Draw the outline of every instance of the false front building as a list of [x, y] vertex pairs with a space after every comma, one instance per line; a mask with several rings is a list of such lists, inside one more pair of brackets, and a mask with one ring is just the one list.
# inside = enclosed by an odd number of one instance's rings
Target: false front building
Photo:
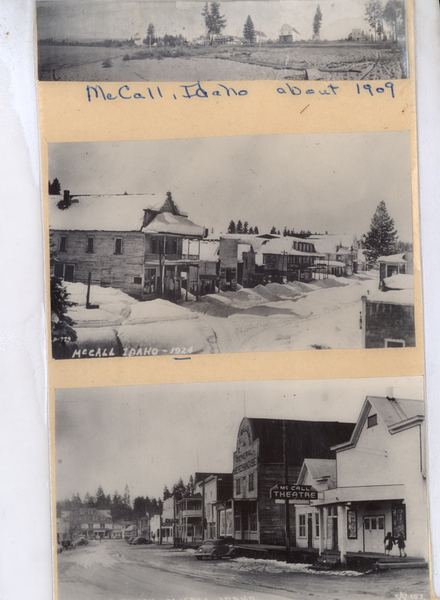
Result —
[[[271, 498], [271, 489], [280, 484], [284, 484], [283, 428], [286, 440], [286, 454], [288, 469], [288, 484], [296, 483], [301, 467], [305, 458], [335, 459], [335, 453], [330, 447], [349, 439], [355, 424], [334, 422], [312, 422], [306, 421], [244, 418], [240, 424], [233, 462], [233, 536], [236, 542], [242, 541], [281, 545], [285, 543], [285, 502]], [[290, 504], [291, 541], [294, 547], [296, 538], [295, 517], [295, 506]]]
[[203, 236], [203, 228], [189, 220], [187, 214], [181, 211], [173, 201], [169, 191], [159, 202], [156, 195], [71, 195], [66, 189], [63, 196], [50, 196], [50, 231], [53, 274], [63, 280], [116, 288], [141, 300], [153, 299], [159, 297], [176, 300], [186, 296], [188, 292], [198, 294], [199, 247], [191, 244], [193, 254], [189, 254], [189, 240], [199, 242]]
[[[336, 461], [305, 461], [297, 483], [314, 487], [318, 492], [318, 500], [297, 508], [298, 545], [304, 548], [317, 548], [322, 556], [334, 554], [344, 563], [362, 553], [384, 554], [384, 539], [388, 531], [395, 540], [401, 533], [406, 541], [406, 552], [412, 557], [428, 561], [428, 537], [424, 422], [424, 401], [368, 396], [365, 401], [353, 433], [346, 442], [332, 448], [336, 453]], [[397, 545], [391, 554], [398, 555]]]

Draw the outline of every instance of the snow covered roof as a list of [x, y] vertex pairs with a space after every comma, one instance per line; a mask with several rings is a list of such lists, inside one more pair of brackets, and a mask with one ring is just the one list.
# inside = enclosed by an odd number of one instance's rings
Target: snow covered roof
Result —
[[252, 244], [248, 243], [239, 243], [238, 245], [237, 256], [239, 261], [243, 260], [242, 259], [242, 254], [245, 252], [249, 252], [253, 250]]
[[304, 460], [304, 464], [313, 479], [316, 480], [326, 478], [336, 481], [336, 460], [332, 459], [311, 459], [307, 458]]
[[142, 231], [146, 233], [158, 233], [156, 234], [165, 233], [163, 234], [169, 233], [193, 237], [203, 237], [203, 227], [197, 225], [185, 217], [165, 212], [157, 214], [151, 222], [147, 226], [142, 228]]
[[377, 259], [378, 264], [379, 263], [381, 262], [386, 263], [405, 263], [407, 262], [406, 258], [405, 253], [398, 253], [400, 254], [395, 254], [386, 256], [382, 256]]
[[[51, 230], [77, 231], [141, 231], [155, 233], [172, 233], [197, 237], [203, 236], [203, 228], [188, 220], [186, 214], [178, 209], [174, 202], [169, 203], [168, 199], [164, 199], [165, 195], [145, 194], [113, 194], [109, 195], [73, 195], [69, 197], [70, 205], [66, 208], [61, 195], [53, 195], [49, 197], [49, 218]], [[143, 228], [146, 210], [151, 221]]]
[[375, 302], [393, 304], [401, 304], [414, 305], [414, 293], [413, 289], [394, 290], [384, 291], [380, 290], [368, 297], [367, 300], [371, 302]]
[[345, 263], [344, 263], [341, 261], [328, 261], [324, 260], [322, 261], [318, 261], [314, 264], [317, 266], [323, 266], [321, 265], [336, 267], [345, 268]]
[[315, 247], [318, 252], [329, 253], [336, 253], [336, 247], [341, 246], [349, 248], [353, 245], [353, 234], [315, 234], [317, 235], [312, 235], [307, 239], [316, 246]]
[[203, 240], [200, 244], [200, 260], [207, 261], [211, 261], [216, 262], [219, 258], [219, 242], [213, 241], [207, 241]]
[[384, 278], [383, 282], [384, 286], [391, 290], [402, 290], [409, 289], [414, 290], [414, 276], [409, 274], [396, 274], [388, 278]]

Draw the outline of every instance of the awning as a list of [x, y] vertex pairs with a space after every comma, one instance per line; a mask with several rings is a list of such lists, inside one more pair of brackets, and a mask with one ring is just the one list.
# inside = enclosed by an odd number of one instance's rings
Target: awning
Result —
[[350, 502], [364, 502], [375, 501], [398, 500], [403, 500], [405, 496], [405, 486], [402, 484], [397, 484], [393, 485], [382, 485], [364, 486], [342, 487], [324, 491], [319, 493], [319, 499], [311, 502], [312, 505], [317, 506]]

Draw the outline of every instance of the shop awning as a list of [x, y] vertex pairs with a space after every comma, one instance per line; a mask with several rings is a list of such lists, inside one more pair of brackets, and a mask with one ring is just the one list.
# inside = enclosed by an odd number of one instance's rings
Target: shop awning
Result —
[[372, 501], [401, 500], [405, 498], [405, 486], [401, 484], [389, 485], [357, 486], [336, 488], [319, 493], [320, 499], [311, 503], [315, 506], [322, 505], [337, 504], [349, 502], [367, 502]]

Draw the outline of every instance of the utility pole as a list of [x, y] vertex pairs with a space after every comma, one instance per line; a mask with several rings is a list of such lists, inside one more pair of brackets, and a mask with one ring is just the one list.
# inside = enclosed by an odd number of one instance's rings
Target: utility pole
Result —
[[[285, 534], [286, 556], [286, 562], [289, 563], [290, 561], [291, 539], [290, 526], [290, 511], [289, 500], [287, 497], [285, 500]], [[287, 441], [286, 422], [287, 421], [283, 420], [283, 451], [284, 473], [284, 483], [286, 486], [289, 484], [288, 477], [288, 468], [287, 445]]]

